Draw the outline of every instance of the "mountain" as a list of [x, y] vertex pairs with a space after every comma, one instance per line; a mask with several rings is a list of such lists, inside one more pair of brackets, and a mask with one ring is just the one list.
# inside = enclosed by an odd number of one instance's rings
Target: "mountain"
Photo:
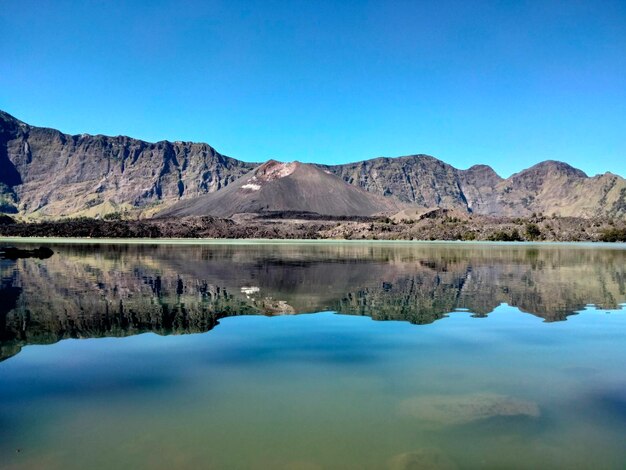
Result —
[[18, 212], [33, 216], [96, 215], [127, 209], [148, 208], [157, 203], [193, 197], [220, 189], [247, 172], [256, 165], [242, 162], [222, 155], [206, 144], [164, 141], [151, 143], [123, 136], [113, 137], [98, 135], [68, 135], [53, 129], [30, 126], [0, 111], [0, 200], [6, 212]]
[[[263, 189], [260, 201], [253, 202], [256, 192], [249, 189], [246, 201], [239, 199], [244, 179], [236, 190], [224, 192], [227, 187], [259, 165], [223, 156], [207, 144], [163, 141], [151, 143], [123, 136], [111, 137], [100, 135], [68, 135], [52, 129], [31, 126], [0, 110], [0, 213], [13, 213], [33, 219], [83, 215], [96, 216], [122, 211], [149, 216], [180, 202], [176, 207], [191, 207], [194, 203], [184, 203], [220, 190], [220, 198], [199, 199], [198, 205], [215, 204], [211, 211], [225, 214], [242, 208], [264, 210], [270, 207], [309, 207], [283, 194], [270, 195], [270, 189]], [[526, 216], [537, 213], [584, 217], [603, 216], [626, 218], [626, 179], [610, 173], [589, 177], [583, 172], [561, 162], [546, 161], [504, 179], [488, 166], [479, 164], [463, 171], [429, 155], [412, 155], [394, 158], [378, 158], [341, 165], [315, 165], [319, 170], [333, 174], [341, 180], [372, 195], [391, 197], [392, 202], [382, 203], [361, 194], [357, 205], [355, 193], [342, 192], [344, 199], [337, 199], [337, 204], [350, 203], [343, 208], [326, 202], [318, 207], [342, 214], [356, 207], [361, 214], [400, 201], [421, 208], [442, 208], [495, 216]], [[319, 184], [330, 184], [329, 188], [339, 188], [335, 180], [317, 174]], [[301, 194], [309, 194], [314, 189], [302, 187]], [[234, 201], [226, 202], [226, 195], [237, 195]], [[287, 194], [297, 194], [296, 187], [290, 186]], [[285, 181], [296, 181], [297, 175]]]
[[504, 180], [490, 167], [486, 165], [475, 165], [466, 170], [457, 170], [457, 174], [461, 188], [466, 198], [468, 210], [472, 212], [494, 213], [498, 212], [497, 204], [495, 204], [495, 187]]
[[601, 215], [622, 217], [626, 216], [626, 179], [610, 173], [589, 177], [583, 172], [563, 162], [545, 161], [513, 175], [497, 184], [491, 199], [483, 207], [479, 202], [476, 206], [476, 212], [481, 213], [514, 216], [524, 216], [533, 213], [542, 213], [550, 215], [590, 217]]
[[395, 196], [402, 201], [426, 208], [439, 207], [449, 209], [459, 209], [479, 214], [498, 216], [529, 216], [533, 213], [554, 214], [562, 216], [592, 217], [598, 215], [616, 217], [626, 217], [626, 180], [620, 176], [608, 173], [591, 177], [563, 162], [545, 161], [503, 180], [493, 169], [486, 165], [475, 165], [466, 170], [459, 170], [426, 154], [394, 158], [380, 158], [349, 164], [323, 167], [349, 183], [377, 194]]
[[313, 165], [298, 162], [284, 163], [270, 160], [243, 177], [217, 192], [179, 202], [160, 213], [158, 217], [172, 217], [209, 215], [229, 217], [237, 213], [255, 213], [269, 211], [315, 212], [320, 214], [337, 216], [368, 215], [385, 212], [396, 212], [406, 206], [394, 198], [379, 196], [345, 183], [342, 179]]
[[433, 157], [425, 155], [416, 155], [394, 158], [378, 158], [360, 162], [333, 166], [324, 166], [323, 168], [335, 174], [350, 184], [363, 188], [367, 191], [387, 196], [396, 196], [399, 200], [409, 203], [416, 204], [422, 207], [467, 208], [467, 202], [458, 178], [457, 169]]

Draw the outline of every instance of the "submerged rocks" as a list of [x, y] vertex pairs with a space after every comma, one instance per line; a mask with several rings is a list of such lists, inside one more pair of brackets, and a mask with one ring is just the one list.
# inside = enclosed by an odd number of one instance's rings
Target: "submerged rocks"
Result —
[[435, 426], [444, 426], [461, 425], [491, 418], [509, 416], [523, 416], [535, 418], [540, 416], [540, 409], [536, 403], [503, 395], [486, 393], [457, 395], [427, 395], [414, 397], [403, 401], [399, 407], [400, 413], [417, 418], [423, 423]]
[[46, 259], [51, 257], [54, 253], [54, 251], [48, 247], [39, 247], [31, 250], [27, 249], [22, 249], [14, 247], [7, 247], [5, 248], [0, 248], [0, 259], [7, 259], [14, 260], [22, 258], [33, 258]]
[[390, 470], [455, 470], [459, 467], [440, 450], [435, 448], [426, 448], [404, 453], [395, 456], [388, 461], [387, 468]]

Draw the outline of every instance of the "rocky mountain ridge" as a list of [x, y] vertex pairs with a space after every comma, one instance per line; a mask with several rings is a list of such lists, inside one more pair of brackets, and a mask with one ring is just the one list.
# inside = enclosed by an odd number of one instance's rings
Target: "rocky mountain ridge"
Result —
[[457, 169], [427, 154], [393, 158], [378, 158], [350, 164], [324, 167], [348, 182], [369, 191], [387, 196], [394, 196], [404, 202], [415, 204], [421, 207], [458, 209], [483, 215], [525, 217], [538, 213], [563, 216], [592, 217], [600, 215], [622, 218], [626, 216], [626, 179], [610, 173], [589, 177], [583, 172], [563, 162], [548, 160], [521, 171], [506, 179], [502, 178], [488, 165], [475, 165], [466, 170]]
[[[103, 216], [110, 213], [127, 212], [134, 216], [148, 217], [182, 200], [197, 198], [224, 188], [258, 166], [222, 155], [207, 144], [163, 141], [151, 143], [123, 136], [113, 137], [98, 135], [68, 135], [53, 129], [31, 126], [0, 110], [0, 212], [13, 213], [30, 219], [75, 216]], [[378, 158], [341, 165], [316, 165], [321, 169], [337, 176], [347, 183], [374, 194], [423, 208], [438, 207], [494, 216], [529, 216], [534, 213], [565, 216], [586, 217], [602, 216], [620, 218], [626, 217], [626, 179], [610, 173], [589, 177], [583, 172], [561, 162], [546, 161], [504, 179], [488, 166], [479, 164], [463, 171], [428, 155], [413, 155], [394, 158]]]
[[0, 194], [6, 206], [13, 206], [16, 212], [28, 215], [57, 216], [80, 215], [98, 215], [131, 209], [147, 209], [156, 204], [197, 196], [220, 189], [252, 169], [255, 165], [224, 156], [208, 145], [200, 143], [163, 141], [151, 143], [123, 136], [111, 137], [100, 135], [68, 135], [53, 129], [30, 126], [0, 111]]

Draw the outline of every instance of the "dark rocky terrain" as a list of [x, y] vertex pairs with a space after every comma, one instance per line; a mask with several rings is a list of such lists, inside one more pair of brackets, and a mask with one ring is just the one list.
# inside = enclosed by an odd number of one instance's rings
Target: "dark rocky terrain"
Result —
[[137, 220], [104, 220], [84, 218], [0, 225], [0, 237], [71, 237], [94, 238], [224, 238], [247, 239], [329, 239], [362, 240], [452, 240], [475, 241], [565, 241], [626, 242], [626, 221], [616, 221], [599, 218], [550, 217], [538, 216], [527, 218], [499, 217], [475, 215], [447, 209], [434, 209], [412, 216], [390, 218], [382, 216], [327, 216], [311, 213], [286, 213], [238, 214], [235, 218], [201, 217], [188, 216]]
[[[300, 203], [288, 195], [298, 193], [293, 186], [264, 191], [260, 201], [229, 199], [236, 191], [226, 191], [229, 185], [258, 166], [221, 155], [207, 144], [166, 141], [151, 143], [122, 136], [67, 135], [53, 129], [30, 126], [0, 111], [0, 211], [31, 219], [79, 216], [101, 217], [107, 214], [121, 213], [143, 218], [149, 217], [181, 201], [188, 201], [219, 191], [220, 197], [208, 197], [196, 203], [183, 202], [174, 210], [188, 213], [182, 207], [203, 206], [202, 214], [229, 215], [235, 210], [312, 211], [328, 214], [344, 214], [356, 209], [351, 215], [373, 213], [354, 201], [354, 193], [337, 185], [335, 180], [319, 176], [316, 189], [303, 189], [299, 194], [308, 199], [311, 195], [342, 194], [334, 200], [329, 196], [324, 204]], [[496, 216], [528, 217], [538, 214], [588, 218], [601, 217], [623, 219], [626, 215], [626, 179], [609, 173], [592, 177], [562, 162], [546, 161], [503, 180], [488, 166], [476, 165], [466, 170], [457, 169], [431, 156], [414, 155], [395, 158], [377, 158], [350, 164], [318, 167], [337, 176], [346, 183], [378, 196], [384, 196], [393, 201], [383, 204], [365, 196], [361, 197], [369, 208], [406, 203], [419, 207], [454, 209], [468, 213]], [[239, 189], [247, 184], [242, 179]]]

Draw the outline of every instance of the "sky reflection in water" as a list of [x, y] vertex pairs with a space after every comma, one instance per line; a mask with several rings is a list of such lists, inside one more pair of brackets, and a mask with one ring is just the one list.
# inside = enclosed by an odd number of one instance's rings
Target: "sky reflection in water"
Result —
[[[626, 461], [623, 437], [626, 426], [626, 317], [619, 306], [625, 302], [626, 252], [620, 249], [552, 246], [407, 245], [328, 244], [301, 246], [56, 246], [53, 259], [1, 262], [2, 292], [0, 340], [4, 361], [0, 363], [0, 460], [9, 468], [213, 467], [218, 468], [414, 468], [516, 467], [521, 468], [621, 468]], [[292, 314], [323, 311], [312, 316]]]

